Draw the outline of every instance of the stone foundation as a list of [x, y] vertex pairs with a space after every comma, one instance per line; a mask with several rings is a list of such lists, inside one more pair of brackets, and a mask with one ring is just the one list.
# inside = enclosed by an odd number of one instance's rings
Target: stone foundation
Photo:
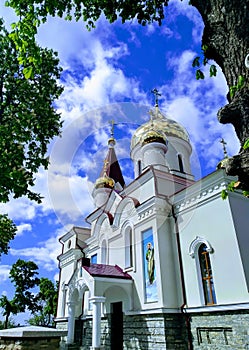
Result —
[[153, 350], [151, 349], [163, 350], [167, 349], [174, 350], [187, 350], [187, 336], [184, 321], [181, 315], [175, 314], [170, 314], [164, 315], [158, 314], [160, 315], [142, 316], [131, 316], [125, 317], [124, 328], [124, 350], [133, 349], [144, 349]]
[[[141, 350], [145, 349], [148, 350], [163, 350], [167, 349], [172, 350], [187, 350], [187, 339], [184, 321], [181, 315], [170, 314], [166, 315], [159, 314], [161, 315], [155, 315], [147, 316], [143, 315], [129, 316], [124, 315], [123, 330], [123, 349], [126, 350], [132, 349]], [[102, 318], [101, 331], [101, 344], [105, 350], [111, 350], [110, 337], [111, 332], [110, 325], [110, 316]], [[91, 347], [92, 336], [91, 329], [91, 320], [83, 321], [83, 332], [82, 343], [80, 347], [81, 350], [89, 350]]]
[[[184, 317], [180, 314], [158, 314], [156, 315], [145, 315], [123, 316], [123, 350], [128, 350], [132, 349], [141, 350], [187, 350], [187, 334]], [[242, 350], [249, 349], [249, 311], [239, 311], [203, 313], [197, 313], [187, 314], [190, 316], [193, 347], [194, 350]], [[78, 329], [78, 340], [75, 338], [79, 350], [87, 350], [91, 349], [92, 341], [92, 321], [90, 319], [81, 321], [80, 330], [81, 328], [81, 335]], [[106, 317], [102, 318], [101, 327], [101, 346], [106, 350], [111, 350], [111, 343], [110, 314]]]
[[249, 349], [249, 340], [248, 336], [249, 332], [249, 311], [235, 311], [231, 312], [217, 312], [209, 313], [191, 314], [191, 325], [193, 340], [194, 350], [231, 350], [240, 350]]

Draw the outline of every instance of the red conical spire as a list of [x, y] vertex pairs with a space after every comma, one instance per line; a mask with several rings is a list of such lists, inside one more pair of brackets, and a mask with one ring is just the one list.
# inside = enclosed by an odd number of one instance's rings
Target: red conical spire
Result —
[[[114, 121], [111, 121], [112, 127], [111, 132], [111, 136], [108, 141], [108, 145], [109, 147], [107, 155], [105, 159], [105, 162], [107, 165], [103, 167], [100, 175], [101, 177], [105, 174], [109, 177], [115, 181], [115, 188], [121, 187], [120, 190], [124, 188], [125, 187], [125, 183], [119, 163], [117, 159], [114, 147], [116, 142], [114, 138]], [[120, 186], [116, 186], [119, 184]]]

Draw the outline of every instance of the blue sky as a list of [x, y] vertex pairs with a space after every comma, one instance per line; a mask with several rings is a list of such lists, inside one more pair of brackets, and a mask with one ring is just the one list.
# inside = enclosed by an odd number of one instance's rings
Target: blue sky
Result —
[[[0, 268], [0, 294], [7, 294], [11, 299], [13, 291], [8, 278], [9, 268], [18, 258], [36, 261], [39, 267], [40, 275], [55, 280], [58, 276], [57, 256], [62, 248], [57, 239], [75, 225], [87, 226], [84, 219], [93, 208], [91, 193], [92, 186], [99, 174], [107, 149], [107, 140], [110, 134], [109, 120], [115, 119], [115, 135], [117, 139], [116, 152], [122, 166], [127, 185], [132, 178], [129, 156], [130, 139], [135, 129], [149, 118], [148, 112], [155, 102], [150, 92], [155, 86], [162, 95], [159, 101], [160, 108], [167, 116], [180, 122], [189, 132], [193, 147], [193, 169], [197, 179], [215, 170], [217, 163], [223, 157], [222, 147], [219, 141], [222, 136], [227, 142], [227, 148], [229, 155], [235, 154], [240, 147], [232, 127], [220, 125], [217, 120], [216, 113], [226, 102], [227, 87], [220, 69], [216, 78], [208, 78], [208, 67], [205, 68], [207, 78], [203, 81], [197, 81], [192, 66], [193, 59], [200, 54], [203, 25], [198, 12], [185, 1], [172, 0], [166, 12], [166, 20], [160, 28], [156, 23], [143, 28], [134, 21], [123, 25], [119, 21], [111, 25], [103, 17], [98, 21], [96, 29], [88, 32], [83, 22], [66, 22], [60, 19], [49, 18], [48, 22], [39, 29], [38, 40], [40, 44], [58, 51], [61, 64], [64, 70], [61, 81], [65, 89], [56, 106], [62, 116], [64, 123], [61, 137], [52, 141], [49, 147], [50, 165], [48, 172], [41, 169], [37, 175], [35, 188], [45, 197], [40, 206], [23, 197], [0, 205], [1, 212], [8, 212], [18, 227], [18, 235], [12, 243], [8, 256], [2, 256]], [[0, 4], [0, 12], [8, 24], [14, 21], [13, 13]]]

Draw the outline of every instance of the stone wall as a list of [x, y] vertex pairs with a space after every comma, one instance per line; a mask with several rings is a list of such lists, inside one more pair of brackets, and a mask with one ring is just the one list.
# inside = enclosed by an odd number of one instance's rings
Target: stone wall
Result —
[[43, 339], [45, 338], [39, 339], [36, 338], [32, 339], [6, 339], [0, 339], [0, 350], [59, 350], [60, 338], [59, 336], [58, 338]]
[[187, 339], [184, 321], [181, 315], [171, 314], [164, 315], [158, 314], [160, 315], [143, 316], [145, 315], [135, 316], [126, 316], [124, 320], [124, 350], [133, 349], [143, 349], [150, 350], [154, 349], [161, 350], [187, 350]]
[[[139, 350], [187, 350], [187, 340], [184, 322], [181, 315], [176, 315], [172, 314], [164, 315], [158, 315], [144, 316], [146, 315], [126, 316], [124, 314], [123, 331], [123, 342], [124, 350], [134, 349]], [[111, 347], [110, 342], [110, 336], [111, 332], [110, 325], [110, 316], [102, 318], [101, 331], [101, 344], [105, 350], [110, 350]], [[83, 331], [82, 344], [80, 348], [82, 350], [89, 350], [92, 341], [91, 322], [88, 320], [83, 322]]]
[[231, 312], [221, 312], [209, 313], [191, 314], [191, 327], [193, 339], [194, 350], [231, 350], [242, 350], [249, 349], [249, 340], [248, 336], [249, 332], [249, 311], [235, 311]]
[[[123, 324], [123, 349], [126, 350], [134, 349], [139, 350], [187, 350], [187, 334], [183, 317], [179, 314], [158, 314], [156, 315], [138, 315], [130, 316], [124, 315]], [[194, 313], [190, 314], [192, 338], [194, 350], [249, 350], [249, 311], [239, 311], [227, 312], [200, 313]], [[78, 342], [79, 350], [89, 350], [92, 343], [92, 321], [89, 319], [82, 321], [82, 333], [80, 337], [81, 341]], [[105, 350], [111, 350], [110, 328], [111, 322], [110, 314], [106, 317], [102, 318], [101, 329], [101, 344]]]

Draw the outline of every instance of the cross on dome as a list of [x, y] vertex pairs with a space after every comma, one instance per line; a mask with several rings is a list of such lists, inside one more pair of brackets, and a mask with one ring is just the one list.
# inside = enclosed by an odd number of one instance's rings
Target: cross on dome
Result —
[[220, 142], [223, 146], [224, 158], [228, 158], [228, 155], [226, 147], [227, 144], [223, 138], [220, 140]]
[[153, 93], [155, 97], [155, 107], [158, 107], [158, 96], [161, 96], [161, 92], [160, 94], [159, 92], [155, 87], [152, 91], [151, 89], [151, 93]]

